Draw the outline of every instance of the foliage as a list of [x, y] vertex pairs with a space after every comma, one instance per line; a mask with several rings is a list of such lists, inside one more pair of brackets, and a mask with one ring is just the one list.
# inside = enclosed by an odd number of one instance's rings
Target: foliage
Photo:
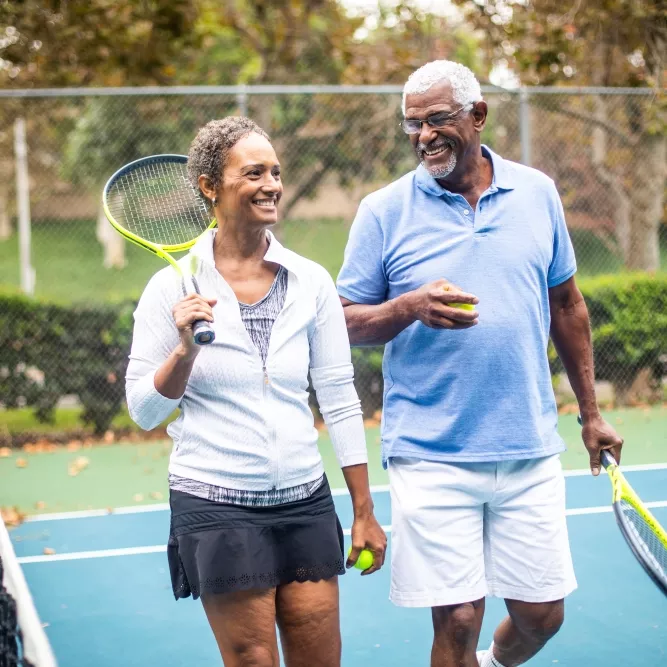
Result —
[[667, 274], [621, 274], [607, 275], [584, 279], [579, 284], [589, 309], [595, 355], [596, 377], [603, 380], [610, 380], [618, 386], [629, 386], [642, 369], [651, 369], [657, 381], [662, 376], [667, 350]]
[[172, 0], [168, 2], [136, 0], [24, 0], [20, 2], [1, 0], [0, 5], [0, 34], [4, 32], [4, 38], [0, 43], [0, 56], [3, 65], [0, 71], [0, 83], [7, 87], [73, 86], [102, 85], [107, 86], [165, 84], [173, 83], [182, 74], [176, 64], [190, 61], [196, 56], [200, 37], [194, 28], [198, 17], [197, 5], [191, 0]]
[[552, 85], [562, 82], [583, 85], [620, 86], [655, 85], [661, 87], [667, 44], [667, 28], [665, 22], [664, 6], [653, 0], [583, 0], [565, 5], [558, 0], [536, 0], [529, 2], [514, 0], [454, 0], [465, 10], [468, 21], [484, 32], [486, 48], [491, 59], [496, 62], [503, 60], [521, 76], [525, 83], [535, 85]]
[[124, 393], [124, 379], [132, 327], [132, 304], [126, 304], [80, 307], [46, 303], [9, 293], [2, 293], [0, 297], [0, 392], [5, 406], [10, 408], [25, 404], [34, 408], [36, 415], [40, 420], [49, 421], [59, 400], [66, 395], [75, 395], [84, 408], [82, 419], [85, 423], [93, 425], [97, 435], [104, 432], [123, 405]]

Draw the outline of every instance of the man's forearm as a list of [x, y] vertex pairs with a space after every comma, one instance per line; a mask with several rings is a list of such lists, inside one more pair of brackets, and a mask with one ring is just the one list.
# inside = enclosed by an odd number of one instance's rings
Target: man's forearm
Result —
[[577, 399], [583, 420], [598, 416], [599, 412], [595, 391], [594, 360], [589, 315], [583, 296], [579, 294], [572, 302], [560, 305], [552, 309], [551, 336], [558, 354], [564, 366], [573, 390]]
[[394, 299], [378, 305], [371, 305], [353, 304], [343, 301], [345, 315], [350, 343], [357, 346], [363, 346], [384, 345], [417, 320], [411, 302], [411, 293], [407, 293]]

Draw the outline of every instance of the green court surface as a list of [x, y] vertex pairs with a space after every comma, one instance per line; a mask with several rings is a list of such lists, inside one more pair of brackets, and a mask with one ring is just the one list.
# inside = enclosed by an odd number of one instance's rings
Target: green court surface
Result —
[[[15, 450], [0, 460], [0, 507], [17, 507], [21, 513], [33, 514], [107, 508], [167, 502], [167, 468], [171, 444], [163, 441], [145, 443], [97, 445], [72, 451], [60, 446], [56, 451], [37, 453]], [[619, 410], [605, 413], [605, 417], [625, 439], [623, 464], [667, 463], [667, 405], [650, 407]], [[580, 437], [580, 430], [574, 415], [561, 415], [559, 429], [569, 448], [561, 457], [566, 470], [588, 468], [588, 458]], [[386, 474], [381, 465], [379, 427], [367, 429], [370, 479], [373, 485], [387, 484]], [[326, 430], [320, 436], [320, 448], [332, 488], [344, 487], [343, 477], [335, 459]]]

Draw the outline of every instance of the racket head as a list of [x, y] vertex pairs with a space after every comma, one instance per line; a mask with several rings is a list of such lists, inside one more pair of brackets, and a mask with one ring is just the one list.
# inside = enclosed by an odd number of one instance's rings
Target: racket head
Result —
[[170, 261], [164, 253], [184, 251], [192, 247], [205, 232], [216, 225], [216, 221], [209, 213], [205, 203], [189, 182], [187, 171], [187, 156], [175, 154], [161, 154], [138, 159], [122, 167], [109, 178], [103, 190], [103, 209], [110, 223], [126, 238]]
[[626, 542], [637, 560], [659, 589], [667, 596], [667, 532], [648, 509], [627, 481], [612, 456], [608, 452], [604, 452], [603, 463], [609, 475], [612, 486], [612, 503], [617, 524]]

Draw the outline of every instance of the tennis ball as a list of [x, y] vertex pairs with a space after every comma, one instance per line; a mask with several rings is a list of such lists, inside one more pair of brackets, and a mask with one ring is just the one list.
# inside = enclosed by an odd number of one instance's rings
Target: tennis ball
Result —
[[[476, 307], [472, 304], [462, 303], [446, 303], [447, 306], [460, 309], [469, 311], [473, 311]], [[447, 285], [443, 287], [443, 291], [451, 291], [451, 287]]]
[[[373, 553], [367, 549], [363, 549], [360, 553], [354, 568], [361, 570], [365, 570], [369, 568], [373, 565], [373, 559], [374, 561]], [[348, 549], [348, 558], [349, 558], [352, 548]]]

